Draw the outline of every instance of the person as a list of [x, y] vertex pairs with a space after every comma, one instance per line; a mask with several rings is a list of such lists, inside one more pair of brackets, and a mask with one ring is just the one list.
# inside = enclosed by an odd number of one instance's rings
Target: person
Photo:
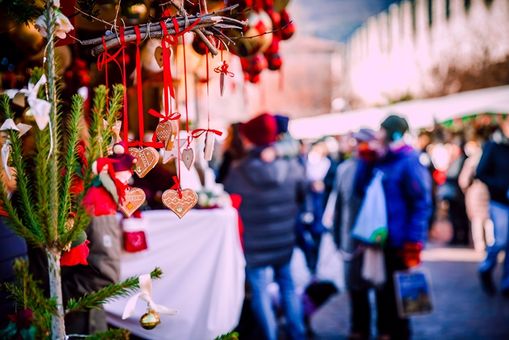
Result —
[[233, 162], [244, 157], [245, 156], [245, 152], [240, 135], [239, 129], [240, 123], [234, 123], [229, 126], [226, 139], [223, 145], [223, 154], [222, 161], [219, 167], [216, 178], [216, 183], [223, 183], [227, 176]]
[[405, 143], [404, 136], [409, 128], [407, 121], [403, 118], [396, 115], [390, 115], [382, 122], [378, 137], [381, 144], [380, 152], [381, 156], [376, 162], [368, 164], [361, 162], [358, 167], [354, 185], [358, 195], [363, 195], [375, 171], [380, 171], [383, 175], [382, 185], [386, 199], [386, 204], [388, 235], [387, 241], [383, 249], [386, 281], [376, 290], [377, 310], [377, 326], [379, 339], [410, 339], [411, 332], [409, 319], [401, 317], [398, 313], [394, 280], [394, 273], [414, 267], [420, 263], [420, 254], [427, 234], [428, 224], [432, 209], [431, 204], [431, 180], [428, 170], [420, 163], [418, 153], [410, 146]]
[[369, 339], [371, 318], [369, 295], [370, 283], [361, 276], [363, 257], [363, 244], [350, 236], [362, 202], [362, 197], [354, 193], [354, 180], [358, 165], [361, 161], [371, 163], [377, 159], [376, 147], [372, 144], [376, 141], [376, 134], [374, 130], [362, 128], [358, 132], [353, 134], [352, 138], [355, 142], [354, 153], [352, 157], [342, 162], [337, 168], [333, 190], [326, 206], [333, 205], [332, 220], [332, 231], [336, 245], [343, 255], [345, 284], [350, 298], [350, 339]]
[[[507, 255], [509, 248], [509, 244], [507, 241], [507, 237], [509, 225], [509, 129], [509, 118], [506, 117], [501, 123], [501, 134], [499, 134], [497, 140], [488, 141], [484, 146], [482, 155], [477, 168], [477, 178], [487, 185], [490, 196], [490, 201], [489, 206], [490, 216], [494, 226], [494, 243], [488, 247], [485, 259], [480, 263], [479, 272], [482, 288], [489, 294], [495, 293], [495, 286], [493, 282], [492, 273], [496, 266], [499, 252], [505, 249]], [[501, 287], [501, 292], [504, 296], [509, 297], [509, 256], [506, 255], [504, 260]]]
[[240, 126], [241, 136], [248, 155], [233, 164], [224, 183], [225, 190], [231, 194], [238, 194], [243, 198], [239, 211], [244, 224], [244, 250], [246, 261], [246, 277], [252, 292], [251, 308], [259, 321], [265, 338], [271, 340], [277, 339], [278, 329], [276, 317], [271, 305], [271, 298], [267, 288], [271, 281], [270, 270], [272, 270], [276, 281], [279, 286], [286, 322], [287, 330], [291, 339], [304, 339], [305, 331], [300, 303], [296, 293], [290, 267], [290, 261], [295, 242], [294, 221], [297, 210], [297, 195], [303, 179], [303, 170], [295, 158], [277, 158], [267, 163], [260, 158], [261, 152], [276, 141], [277, 130], [275, 118], [269, 114], [261, 114]]
[[[492, 234], [487, 231], [492, 229], [492, 223], [489, 217], [489, 194], [487, 186], [476, 177], [476, 169], [482, 154], [482, 150], [479, 141], [475, 140], [471, 140], [465, 144], [465, 152], [468, 157], [465, 161], [459, 176], [458, 182], [465, 195], [465, 204], [467, 213], [471, 223], [471, 232], [473, 244], [476, 251], [484, 251], [485, 247], [485, 236]], [[488, 241], [494, 242], [487, 237]]]

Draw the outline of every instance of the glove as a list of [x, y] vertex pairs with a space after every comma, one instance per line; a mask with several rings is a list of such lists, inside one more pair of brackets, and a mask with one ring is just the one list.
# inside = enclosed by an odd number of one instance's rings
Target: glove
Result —
[[409, 269], [418, 266], [421, 262], [420, 256], [422, 251], [423, 247], [422, 243], [418, 242], [408, 242], [410, 243], [405, 243], [402, 250], [402, 260], [405, 266]]

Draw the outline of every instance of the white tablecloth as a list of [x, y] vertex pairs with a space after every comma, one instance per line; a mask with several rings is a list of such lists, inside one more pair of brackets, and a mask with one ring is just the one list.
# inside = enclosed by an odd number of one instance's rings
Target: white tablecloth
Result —
[[121, 317], [127, 298], [118, 299], [105, 306], [108, 316], [108, 322], [116, 326], [128, 329], [134, 334], [149, 339], [207, 340], [230, 331], [235, 327], [239, 319], [244, 295], [245, 263], [239, 240], [236, 213], [231, 207], [226, 209], [192, 210], [180, 220], [170, 211], [150, 211], [142, 213], [146, 223], [146, 233], [149, 249], [139, 253], [124, 253], [122, 257], [121, 270], [122, 279], [150, 272], [156, 265], [163, 270], [163, 279], [153, 280], [153, 298], [156, 303], [178, 310], [178, 314], [174, 316], [161, 315], [161, 324], [152, 330], [144, 330], [139, 324], [139, 318], [146, 310], [146, 302], [139, 301], [134, 315], [125, 321]]

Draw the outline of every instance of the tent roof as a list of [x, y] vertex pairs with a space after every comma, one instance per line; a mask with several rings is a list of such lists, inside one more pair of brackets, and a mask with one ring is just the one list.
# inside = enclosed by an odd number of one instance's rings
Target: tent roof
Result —
[[380, 108], [362, 109], [339, 113], [331, 113], [292, 120], [289, 128], [293, 136], [298, 139], [317, 138], [328, 135], [340, 135], [366, 127], [376, 129], [388, 114], [395, 113], [407, 119], [411, 129], [417, 129], [431, 126], [436, 122], [442, 122], [447, 120], [470, 115], [484, 113], [509, 113], [509, 86], [502, 86], [472, 91], [468, 91], [437, 98], [408, 101]]

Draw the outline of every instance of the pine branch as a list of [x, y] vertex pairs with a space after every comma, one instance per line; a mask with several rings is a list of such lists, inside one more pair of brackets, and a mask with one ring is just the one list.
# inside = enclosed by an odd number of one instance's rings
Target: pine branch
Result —
[[103, 123], [103, 119], [106, 108], [106, 104], [107, 90], [105, 86], [101, 85], [94, 89], [95, 95], [94, 95], [90, 129], [90, 142], [88, 148], [87, 156], [89, 164], [91, 164], [101, 156], [101, 150], [100, 146], [102, 145], [101, 138], [102, 140]]
[[129, 340], [130, 336], [130, 332], [128, 330], [124, 329], [109, 329], [106, 331], [102, 332], [91, 335], [87, 337], [87, 339], [92, 340]]
[[36, 247], [42, 248], [45, 243], [45, 238], [41, 233], [40, 238], [31, 230], [25, 226], [22, 220], [21, 220], [17, 211], [14, 207], [3, 185], [0, 185], [0, 198], [2, 202], [2, 206], [7, 213], [9, 218], [5, 220], [7, 224], [10, 229]]
[[29, 271], [28, 261], [21, 259], [14, 260], [14, 267], [17, 283], [4, 283], [3, 286], [15, 300], [19, 306], [23, 306], [23, 308], [27, 308], [33, 311], [34, 318], [34, 322], [40, 333], [44, 334], [50, 329], [51, 317], [56, 311], [56, 302], [52, 299], [47, 299], [40, 287], [41, 281], [35, 280]]
[[[80, 127], [80, 123], [83, 106], [83, 98], [78, 95], [73, 95], [70, 114], [66, 128], [67, 136], [67, 150], [65, 154], [65, 158], [60, 171], [65, 171], [61, 185], [60, 202], [58, 222], [60, 234], [62, 236], [67, 233], [66, 226], [72, 206], [71, 188], [72, 182], [76, 175], [76, 169], [78, 165], [77, 154], [77, 146], [79, 141]], [[61, 246], [65, 247], [66, 243], [61, 244]]]
[[[12, 164], [16, 170], [17, 185], [18, 197], [16, 201], [19, 205], [20, 216], [15, 209], [11, 209], [10, 213], [14, 214], [13, 219], [18, 220], [12, 225], [19, 226], [21, 224], [34, 235], [30, 238], [32, 242], [38, 240], [35, 244], [44, 244], [44, 235], [41, 229], [41, 225], [34, 213], [33, 198], [30, 189], [30, 179], [27, 174], [25, 161], [23, 156], [23, 152], [20, 138], [18, 132], [10, 130], [9, 135], [11, 143], [11, 154]], [[0, 104], [6, 118], [14, 119], [14, 115], [10, 106], [10, 101], [8, 97], [2, 94], [0, 101]], [[5, 198], [3, 202], [7, 202]]]
[[91, 217], [86, 213], [85, 209], [81, 204], [77, 208], [76, 214], [74, 218], [74, 223], [71, 229], [61, 237], [61, 244], [66, 245], [76, 239], [81, 232], [86, 230], [90, 223]]
[[[104, 304], [117, 298], [129, 295], [139, 288], [139, 281], [138, 277], [130, 277], [122, 282], [111, 284], [97, 291], [85, 295], [78, 299], [70, 299], [67, 304], [66, 314], [67, 313], [80, 310], [97, 308]], [[158, 279], [162, 277], [162, 272], [160, 268], [156, 267], [150, 274], [152, 279]]]

